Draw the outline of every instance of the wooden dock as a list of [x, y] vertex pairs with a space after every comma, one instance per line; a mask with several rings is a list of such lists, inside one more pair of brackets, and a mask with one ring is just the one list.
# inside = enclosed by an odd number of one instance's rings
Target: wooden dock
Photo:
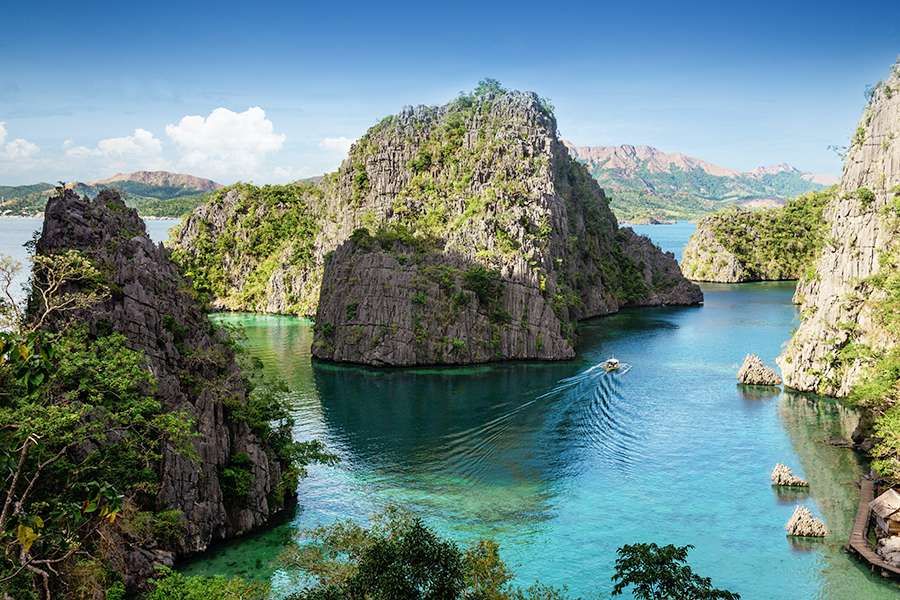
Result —
[[873, 549], [868, 540], [868, 534], [870, 523], [870, 512], [869, 503], [874, 499], [875, 487], [874, 483], [869, 477], [864, 477], [860, 482], [860, 500], [857, 515], [853, 525], [847, 549], [858, 556], [874, 570], [879, 571], [882, 576], [891, 577], [900, 577], [900, 568], [884, 561]]

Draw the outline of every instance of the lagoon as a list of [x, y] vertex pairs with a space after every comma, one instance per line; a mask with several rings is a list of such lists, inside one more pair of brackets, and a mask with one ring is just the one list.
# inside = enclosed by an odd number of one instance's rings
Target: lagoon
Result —
[[[416, 511], [435, 529], [463, 544], [482, 537], [494, 538], [523, 586], [537, 579], [588, 597], [607, 597], [617, 546], [640, 541], [695, 545], [691, 565], [718, 585], [741, 593], [744, 599], [847, 598], [897, 598], [897, 587], [873, 576], [842, 551], [857, 506], [855, 482], [865, 467], [854, 452], [827, 444], [834, 437], [848, 437], [856, 422], [855, 414], [834, 401], [785, 392], [737, 387], [734, 376], [745, 353], [754, 351], [770, 364], [798, 321], [790, 282], [704, 286], [704, 307], [631, 310], [581, 323], [577, 359], [560, 363], [502, 363], [459, 368], [381, 370], [321, 363], [310, 359], [311, 323], [294, 317], [230, 314], [215, 317], [244, 331], [246, 347], [273, 373], [289, 383], [299, 439], [320, 438], [342, 458], [339, 466], [315, 467], [299, 487], [300, 509], [291, 521], [270, 531], [227, 544], [185, 566], [189, 573], [239, 574], [271, 580], [278, 595], [297, 585], [277, 564], [277, 555], [298, 530], [344, 518], [362, 519], [387, 505], [398, 504]], [[820, 542], [791, 543], [782, 527], [799, 501], [825, 519], [832, 535]], [[812, 482], [808, 495], [781, 495], [769, 485], [768, 474], [776, 462], [785, 462]], [[678, 254], [693, 228], [691, 224], [634, 227]], [[613, 354], [631, 367], [626, 373], [609, 375], [591, 368]]]

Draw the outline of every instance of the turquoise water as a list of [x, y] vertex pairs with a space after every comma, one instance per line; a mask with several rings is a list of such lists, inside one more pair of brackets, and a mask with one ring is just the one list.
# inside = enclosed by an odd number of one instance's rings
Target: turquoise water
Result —
[[[874, 577], [842, 551], [856, 507], [854, 481], [864, 470], [854, 452], [825, 443], [831, 438], [848, 436], [856, 421], [853, 413], [828, 400], [736, 386], [733, 377], [745, 353], [754, 351], [771, 363], [797, 322], [790, 283], [703, 286], [707, 301], [703, 307], [632, 310], [581, 324], [578, 359], [563, 363], [513, 363], [449, 369], [379, 370], [315, 363], [310, 358], [311, 323], [291, 317], [230, 314], [215, 317], [243, 328], [249, 350], [290, 385], [299, 439], [320, 438], [343, 459], [336, 467], [314, 467], [298, 489], [301, 508], [288, 524], [223, 546], [184, 567], [187, 572], [234, 574], [270, 579], [278, 592], [291, 589], [290, 575], [278, 570], [277, 555], [298, 530], [349, 516], [361, 520], [387, 504], [402, 504], [418, 512], [437, 530], [464, 543], [482, 537], [493, 537], [523, 585], [538, 579], [590, 597], [607, 597], [616, 547], [639, 541], [696, 545], [690, 560], [696, 570], [747, 599], [827, 598], [831, 599], [896, 598], [897, 588]], [[798, 501], [807, 504], [826, 521], [833, 535], [820, 542], [792, 544], [781, 529]], [[785, 462], [812, 481], [809, 496], [783, 497], [770, 488], [768, 474], [775, 462]], [[681, 251], [692, 224], [637, 226], [666, 250]], [[591, 368], [612, 354], [631, 366], [627, 373], [608, 375]], [[9, 220], [0, 220], [1, 244], [13, 245]]]
[[649, 237], [661, 248], [666, 251], [672, 252], [680, 263], [684, 246], [696, 227], [695, 223], [687, 221], [680, 221], [672, 224], [648, 225], [631, 225], [630, 227], [638, 233]]
[[[337, 467], [315, 467], [299, 487], [301, 509], [291, 522], [266, 533], [231, 543], [186, 566], [187, 572], [240, 574], [271, 579], [277, 592], [291, 589], [290, 576], [277, 567], [277, 555], [297, 530], [347, 517], [361, 519], [389, 503], [411, 507], [441, 532], [463, 543], [486, 536], [500, 541], [502, 555], [524, 585], [538, 579], [590, 597], [607, 597], [616, 547], [639, 541], [696, 545], [690, 559], [696, 570], [747, 599], [808, 598], [848, 599], [897, 597], [897, 588], [875, 578], [842, 551], [856, 507], [854, 482], [864, 470], [854, 452], [826, 444], [829, 439], [848, 436], [855, 424], [855, 414], [828, 400], [735, 386], [734, 376], [745, 353], [754, 351], [771, 363], [797, 322], [790, 283], [707, 285], [704, 307], [631, 310], [581, 324], [578, 359], [564, 363], [511, 363], [447, 369], [379, 370], [318, 363], [310, 359], [311, 326], [306, 320], [284, 317], [231, 314], [217, 317], [246, 331], [246, 345], [269, 370], [290, 382], [299, 439], [320, 438], [343, 459]], [[825, 519], [833, 535], [821, 542], [791, 543], [782, 530], [797, 501], [805, 503]], [[785, 462], [812, 480], [810, 494], [791, 497], [776, 494], [767, 478], [775, 462]], [[637, 227], [667, 249], [680, 249], [693, 225]], [[609, 375], [591, 368], [612, 354], [631, 366], [626, 373]]]

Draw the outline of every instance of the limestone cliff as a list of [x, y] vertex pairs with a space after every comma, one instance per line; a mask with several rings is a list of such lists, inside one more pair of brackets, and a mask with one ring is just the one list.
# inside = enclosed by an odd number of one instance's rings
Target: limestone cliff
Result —
[[897, 330], [889, 324], [896, 313], [896, 305], [886, 306], [889, 297], [884, 285], [885, 279], [897, 273], [898, 219], [900, 172], [900, 66], [895, 64], [888, 79], [876, 87], [869, 101], [847, 154], [837, 196], [825, 211], [824, 216], [828, 229], [827, 242], [816, 262], [814, 275], [800, 281], [795, 298], [802, 308], [802, 323], [778, 361], [787, 386], [801, 390], [846, 397], [878, 356], [897, 345]]
[[825, 240], [826, 229], [822, 221], [823, 210], [834, 195], [833, 189], [822, 192], [812, 192], [790, 200], [782, 207], [753, 210], [732, 208], [702, 218], [685, 248], [681, 265], [684, 273], [690, 280], [726, 283], [754, 281], [799, 279], [812, 265]]
[[[167, 446], [157, 467], [159, 484], [139, 510], [180, 510], [183, 530], [176, 540], [159, 544], [133, 538], [125, 529], [110, 530], [108, 564], [122, 575], [130, 591], [154, 574], [154, 563], [171, 564], [175, 557], [203, 551], [213, 542], [240, 535], [267, 523], [271, 517], [293, 502], [296, 479], [288, 465], [246, 420], [236, 416], [248, 402], [249, 384], [240, 371], [229, 343], [215, 330], [192, 295], [190, 285], [163, 247], [150, 241], [143, 222], [134, 210], [126, 208], [118, 193], [106, 190], [90, 201], [68, 189], [47, 203], [42, 234], [35, 248], [38, 255], [50, 255], [75, 249], [86, 256], [101, 270], [111, 290], [110, 298], [75, 315], [76, 320], [86, 325], [90, 334], [122, 333], [132, 349], [142, 352], [157, 384], [153, 393], [167, 411], [183, 411], [192, 419], [197, 435], [193, 443], [197, 456], [187, 456]], [[246, 472], [247, 494], [232, 495], [223, 479], [223, 470], [236, 464]]]
[[574, 355], [575, 320], [614, 312], [626, 305], [695, 304], [703, 301], [699, 288], [683, 279], [675, 260], [629, 230], [620, 230], [602, 190], [559, 140], [554, 117], [546, 103], [532, 93], [511, 92], [490, 83], [441, 107], [411, 107], [378, 123], [356, 142], [339, 170], [318, 182], [275, 188], [239, 187], [221, 192], [186, 221], [177, 241], [177, 255], [214, 304], [223, 308], [316, 314], [315, 356], [336, 360], [395, 365], [472, 362], [512, 358], [565, 359]]

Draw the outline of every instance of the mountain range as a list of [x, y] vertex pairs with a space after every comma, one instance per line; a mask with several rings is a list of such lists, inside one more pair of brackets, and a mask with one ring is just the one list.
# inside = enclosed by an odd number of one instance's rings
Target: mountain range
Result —
[[611, 198], [611, 206], [620, 220], [631, 221], [662, 219], [695, 218], [728, 205], [735, 204], [754, 207], [780, 205], [787, 199], [809, 191], [818, 191], [836, 183], [838, 178], [804, 172], [788, 164], [783, 163], [742, 172], [679, 153], [665, 152], [650, 146], [576, 146], [569, 142], [565, 143], [571, 154], [585, 165]]
[[[675, 219], [693, 219], [730, 205], [757, 207], [780, 205], [787, 199], [809, 191], [821, 190], [835, 183], [837, 178], [804, 172], [788, 164], [782, 163], [741, 172], [677, 152], [665, 152], [649, 146], [579, 146], [563, 141], [572, 156], [585, 165], [610, 198], [610, 206], [618, 219], [627, 223]], [[142, 216], [161, 217], [181, 217], [200, 204], [204, 195], [222, 187], [219, 183], [200, 177], [163, 171], [138, 171], [131, 173], [119, 173], [106, 179], [69, 184], [79, 193], [94, 197], [103, 188], [117, 188], [123, 195], [128, 205], [137, 209]], [[47, 183], [17, 186], [0, 186], [0, 215], [33, 215], [41, 212], [54, 185]]]
[[[181, 174], [164, 171], [138, 171], [131, 173], [119, 173], [105, 179], [87, 182], [76, 182], [66, 185], [83, 195], [94, 196], [101, 190], [107, 188], [116, 188], [122, 193], [128, 206], [136, 208], [142, 216], [161, 217], [177, 217], [186, 214], [199, 204], [206, 193], [221, 188], [221, 183], [187, 174]], [[14, 215], [21, 216], [41, 213], [55, 186], [47, 183], [17, 186], [0, 186], [0, 215]]]

